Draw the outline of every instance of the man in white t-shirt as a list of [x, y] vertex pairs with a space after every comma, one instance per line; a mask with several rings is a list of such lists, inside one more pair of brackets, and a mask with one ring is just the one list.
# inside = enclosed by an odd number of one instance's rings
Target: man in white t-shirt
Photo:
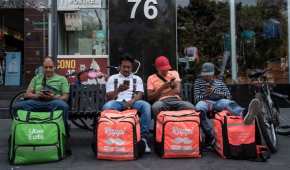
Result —
[[130, 56], [126, 55], [120, 59], [120, 73], [110, 76], [106, 84], [106, 91], [108, 102], [103, 106], [103, 110], [113, 109], [121, 111], [127, 109], [133, 108], [138, 110], [141, 114], [141, 131], [142, 139], [146, 145], [146, 152], [152, 152], [148, 145], [147, 141], [149, 137], [149, 130], [151, 119], [151, 106], [147, 101], [142, 100], [144, 92], [143, 81], [139, 76], [132, 74], [132, 72], [134, 61]]

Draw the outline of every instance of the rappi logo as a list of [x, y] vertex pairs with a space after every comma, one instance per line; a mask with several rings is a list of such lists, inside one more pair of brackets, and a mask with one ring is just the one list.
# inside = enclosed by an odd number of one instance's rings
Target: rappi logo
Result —
[[172, 129], [172, 133], [175, 135], [180, 135], [178, 136], [183, 135], [189, 135], [193, 134], [192, 130], [190, 129], [182, 129], [177, 127], [173, 127]]
[[107, 136], [112, 136], [117, 137], [121, 136], [125, 134], [125, 131], [123, 130], [117, 129], [107, 128], [109, 127], [105, 128], [105, 134], [109, 135]]

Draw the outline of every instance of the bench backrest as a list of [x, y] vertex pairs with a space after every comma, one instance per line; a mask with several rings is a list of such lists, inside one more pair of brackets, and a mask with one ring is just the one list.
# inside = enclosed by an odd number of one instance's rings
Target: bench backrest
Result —
[[105, 95], [106, 97], [105, 90], [105, 86], [103, 85], [72, 85], [70, 91], [70, 101], [69, 99], [70, 111], [71, 115], [73, 116], [76, 114], [93, 114], [97, 113], [102, 110], [101, 109], [105, 102]]
[[192, 103], [194, 103], [194, 84], [192, 83], [182, 83], [181, 86], [181, 96], [183, 100], [188, 101]]

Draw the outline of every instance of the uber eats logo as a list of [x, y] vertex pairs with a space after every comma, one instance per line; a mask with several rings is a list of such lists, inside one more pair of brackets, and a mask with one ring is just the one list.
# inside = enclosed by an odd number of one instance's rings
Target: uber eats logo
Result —
[[44, 131], [43, 129], [39, 129], [31, 128], [33, 129], [28, 129], [28, 140], [32, 141], [33, 140], [43, 140], [44, 138]]

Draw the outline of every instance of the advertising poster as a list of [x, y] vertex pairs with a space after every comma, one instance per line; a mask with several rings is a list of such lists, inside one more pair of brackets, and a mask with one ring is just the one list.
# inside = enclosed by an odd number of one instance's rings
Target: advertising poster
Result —
[[19, 52], [7, 52], [6, 55], [6, 62], [5, 79], [5, 85], [8, 86], [20, 86], [21, 66], [21, 53]]
[[67, 76], [73, 73], [83, 71], [89, 69], [91, 69], [98, 73], [98, 75], [104, 75], [104, 77], [101, 77], [97, 79], [93, 79], [91, 80], [88, 75], [88, 72], [82, 74], [81, 79], [82, 84], [94, 84], [98, 83], [103, 84], [105, 83], [105, 79], [108, 74], [107, 68], [108, 64], [108, 56], [106, 55], [59, 55], [57, 59], [57, 67], [58, 73], [67, 77], [70, 83], [71, 84], [75, 84], [76, 80], [76, 76]]

